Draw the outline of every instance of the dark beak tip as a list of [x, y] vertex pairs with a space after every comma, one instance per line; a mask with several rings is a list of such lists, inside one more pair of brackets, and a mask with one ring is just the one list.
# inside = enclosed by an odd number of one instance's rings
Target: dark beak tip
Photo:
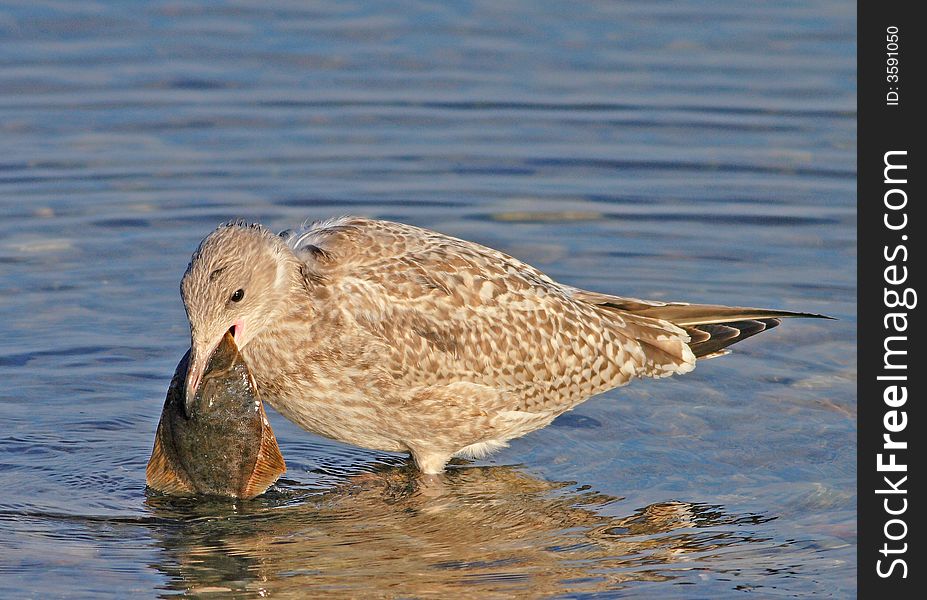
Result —
[[191, 390], [185, 388], [183, 398], [183, 415], [188, 421], [193, 418], [193, 415], [196, 410], [196, 389]]
[[181, 408], [185, 418], [188, 420], [192, 418], [195, 407], [195, 401], [196, 394], [201, 383], [201, 377], [198, 377], [192, 388], [190, 379], [185, 379], [183, 386], [183, 393], [182, 397]]
[[192, 416], [193, 403], [187, 399], [189, 398], [188, 390], [185, 385], [182, 400], [180, 404], [181, 411], [183, 415], [186, 420], [190, 420]]

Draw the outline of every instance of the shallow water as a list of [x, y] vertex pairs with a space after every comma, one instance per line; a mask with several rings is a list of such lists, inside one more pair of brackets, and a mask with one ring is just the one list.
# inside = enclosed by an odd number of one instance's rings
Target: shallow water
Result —
[[[426, 597], [584, 596], [679, 598], [741, 595], [852, 597], [855, 593], [855, 6], [840, 2], [740, 3], [469, 3], [457, 5], [271, 2], [6, 2], [0, 8], [0, 405], [0, 597], [66, 597], [204, 595], [296, 597], [311, 595]], [[402, 458], [323, 441], [270, 414], [289, 472], [268, 495], [251, 502], [189, 502], [145, 494], [144, 471], [167, 384], [188, 340], [177, 283], [197, 242], [220, 221], [243, 216], [282, 230], [301, 221], [345, 212], [406, 221], [499, 248], [572, 285], [629, 296], [763, 306], [828, 313], [839, 321], [789, 321], [681, 378], [642, 382], [604, 394], [485, 461], [461, 464], [436, 486], [417, 481]]]

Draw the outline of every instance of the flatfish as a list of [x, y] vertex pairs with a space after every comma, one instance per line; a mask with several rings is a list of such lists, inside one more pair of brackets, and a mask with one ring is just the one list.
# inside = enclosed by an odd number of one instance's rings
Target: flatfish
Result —
[[147, 485], [154, 490], [173, 495], [213, 495], [249, 499], [264, 493], [287, 469], [267, 418], [252, 375], [238, 348], [231, 333], [226, 333], [209, 360], [197, 392], [192, 399], [185, 398], [184, 390], [189, 358], [189, 351], [180, 361], [170, 384], [155, 437], [154, 447], [146, 471]]

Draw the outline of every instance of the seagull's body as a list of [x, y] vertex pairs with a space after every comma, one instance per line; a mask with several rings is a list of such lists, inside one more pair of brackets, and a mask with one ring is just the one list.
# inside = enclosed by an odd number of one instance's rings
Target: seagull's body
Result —
[[187, 394], [194, 392], [199, 381], [196, 364], [205, 361], [225, 332], [231, 330], [255, 378], [261, 397], [286, 417], [311, 432], [366, 448], [410, 452], [422, 472], [439, 473], [452, 456], [481, 457], [512, 439], [548, 425], [554, 418], [594, 395], [625, 384], [637, 377], [662, 377], [692, 371], [698, 359], [722, 355], [726, 346], [778, 324], [780, 317], [817, 315], [761, 309], [655, 302], [599, 294], [560, 284], [523, 262], [488, 247], [407, 225], [352, 216], [314, 223], [276, 235], [260, 225], [225, 224], [208, 236], [194, 255], [181, 287], [192, 331], [191, 366]]

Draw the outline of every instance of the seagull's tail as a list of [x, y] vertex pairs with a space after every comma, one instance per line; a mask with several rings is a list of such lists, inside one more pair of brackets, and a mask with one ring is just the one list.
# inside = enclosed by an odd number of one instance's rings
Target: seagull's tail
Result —
[[668, 321], [684, 329], [690, 336], [689, 345], [696, 357], [702, 359], [713, 358], [730, 352], [727, 347], [759, 333], [778, 326], [783, 318], [831, 318], [824, 315], [789, 311], [710, 305], [669, 305], [662, 307], [654, 307], [642, 312], [648, 316]]
[[590, 292], [576, 290], [574, 297], [604, 308], [668, 322], [683, 329], [690, 337], [688, 345], [696, 357], [702, 359], [712, 358], [729, 353], [728, 346], [779, 325], [782, 318], [833, 318], [820, 314], [730, 306], [655, 302], [629, 298], [623, 298]]

